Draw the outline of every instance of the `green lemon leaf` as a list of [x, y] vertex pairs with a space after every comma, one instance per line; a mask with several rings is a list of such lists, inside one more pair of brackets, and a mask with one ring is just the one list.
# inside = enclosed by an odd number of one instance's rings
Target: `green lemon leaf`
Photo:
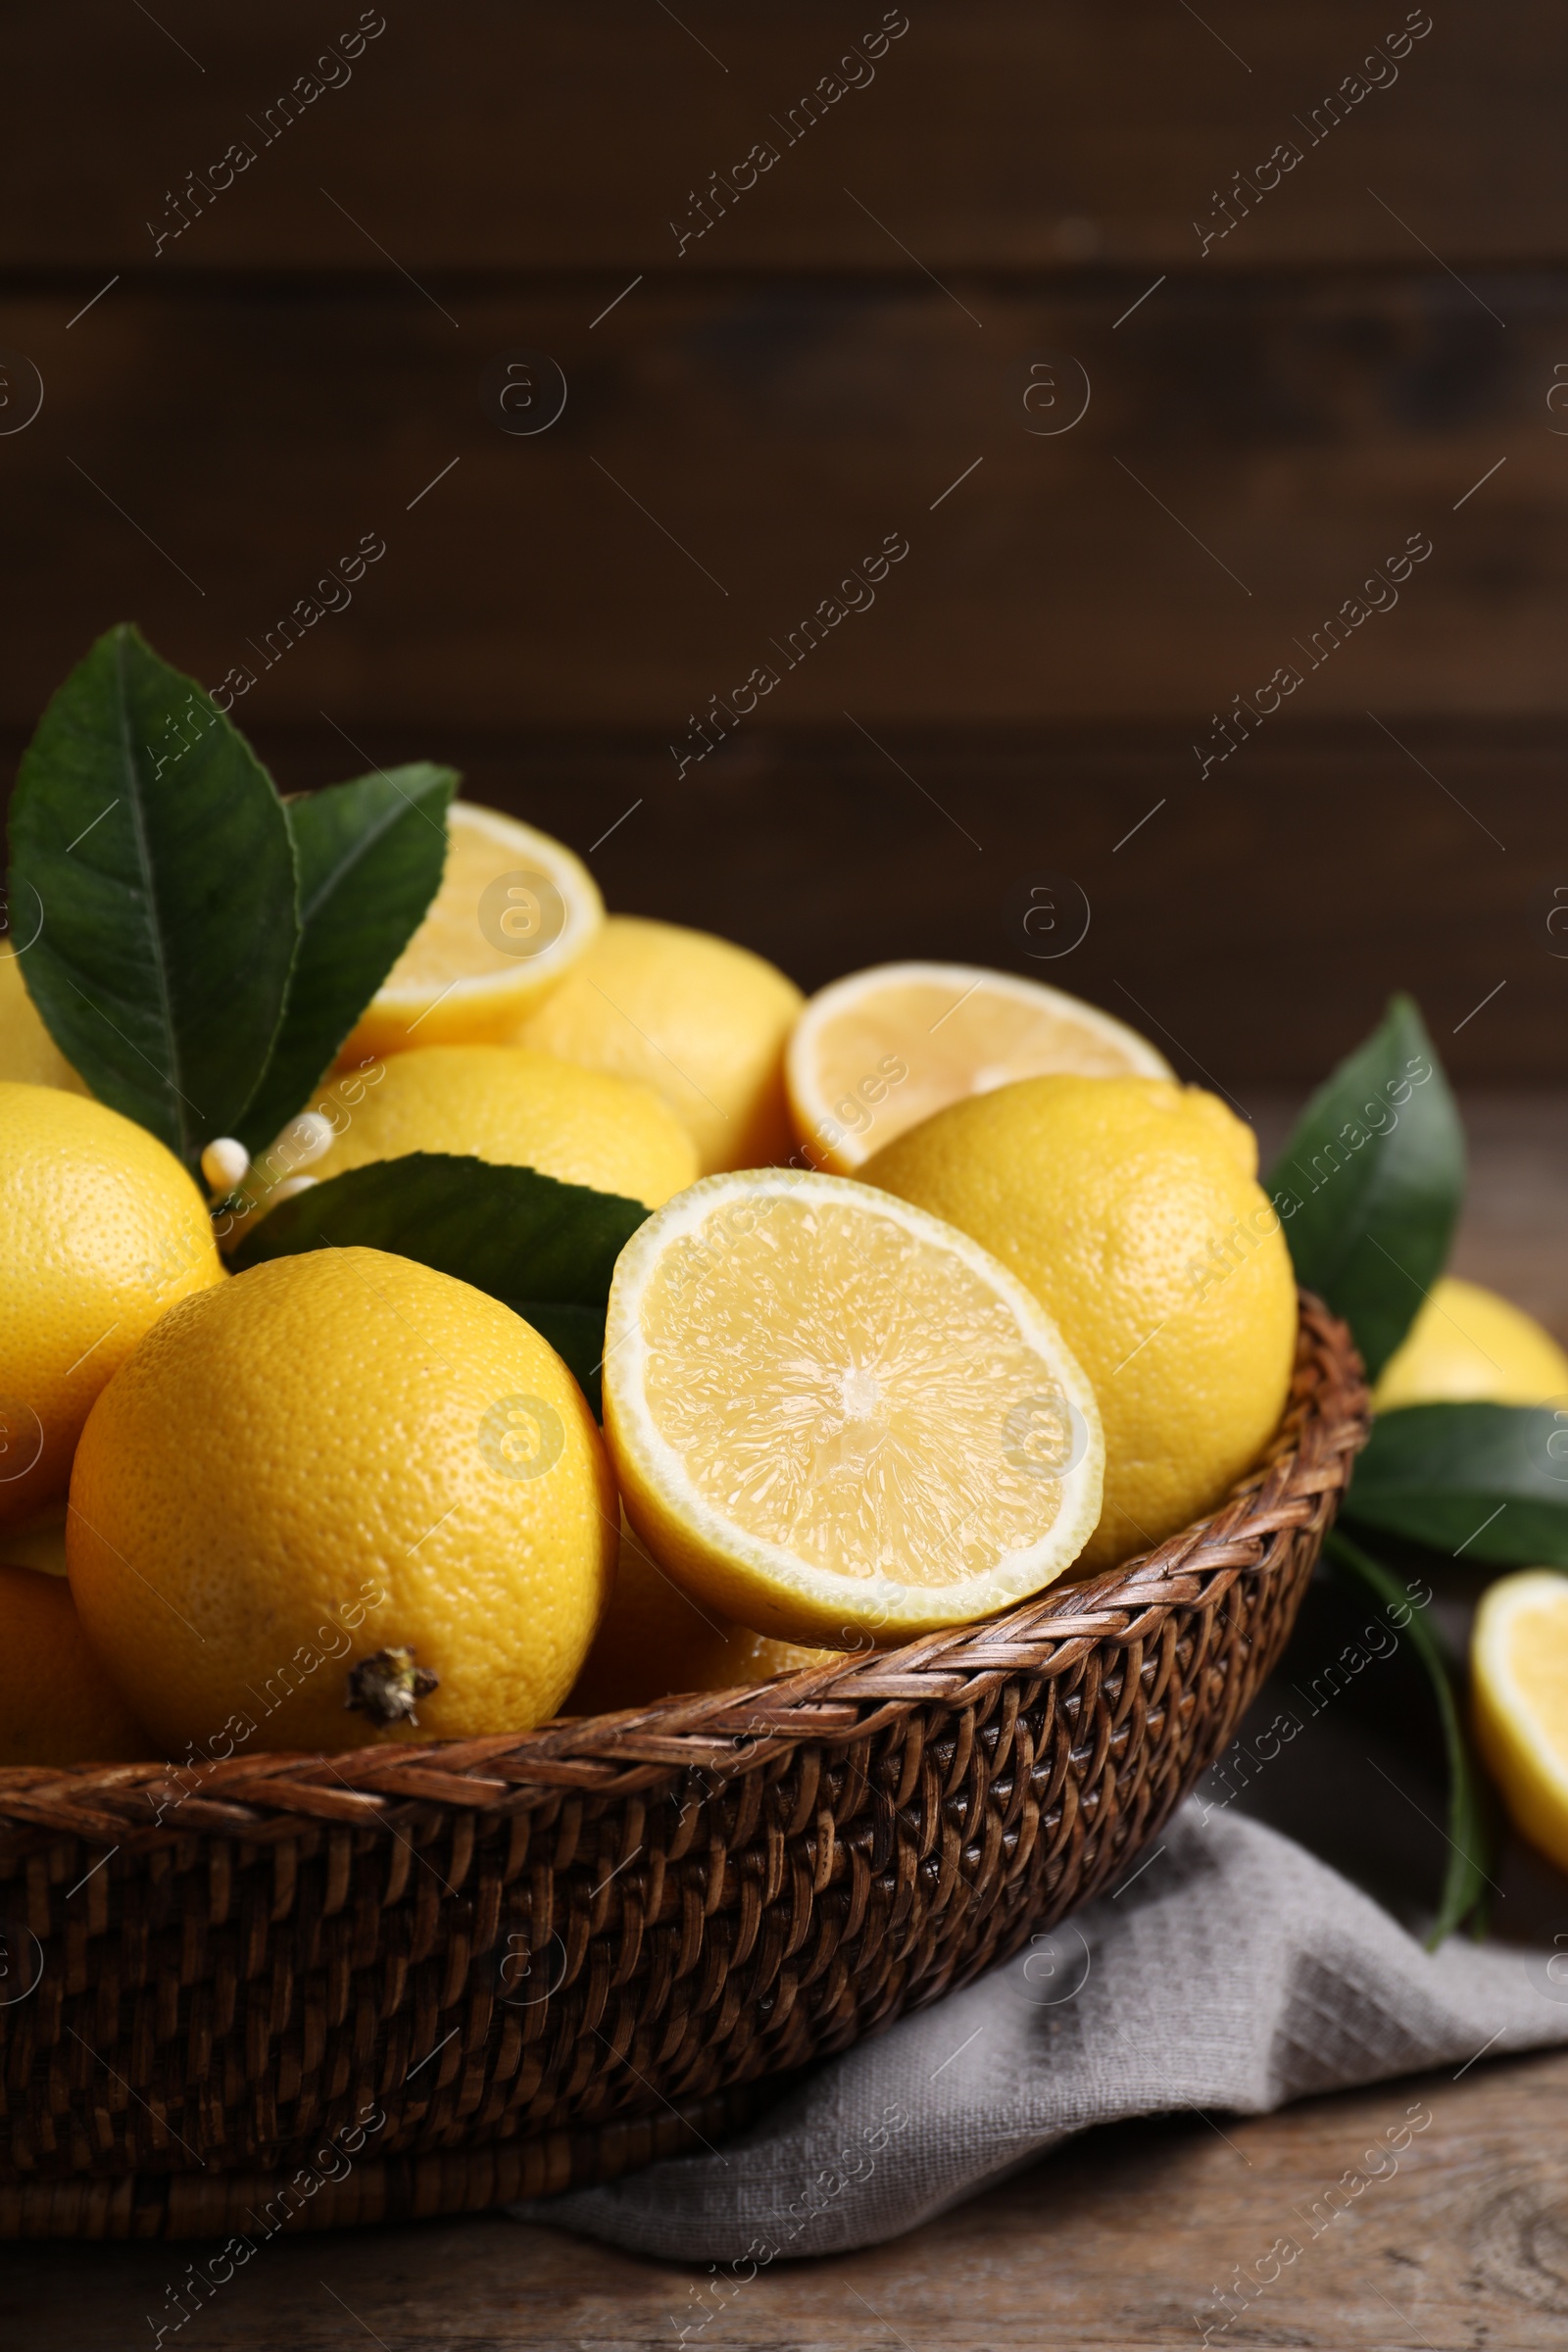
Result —
[[1284, 1225], [1298, 1279], [1348, 1320], [1374, 1380], [1403, 1337], [1446, 1262], [1464, 1190], [1464, 1140], [1457, 1109], [1419, 1013], [1409, 997], [1396, 996], [1377, 1031], [1340, 1065], [1310, 1101], [1266, 1184]]
[[140, 1122], [194, 1169], [207, 1142], [233, 1131], [268, 1060], [284, 1005], [297, 936], [294, 860], [288, 823], [270, 778], [235, 728], [199, 686], [165, 663], [129, 625], [104, 635], [52, 698], [22, 762], [10, 815], [10, 908], [27, 990], [58, 1047], [101, 1101]]
[[1347, 1516], [1486, 1565], [1568, 1565], [1568, 1401], [1560, 1409], [1470, 1402], [1411, 1405], [1376, 1416], [1367, 1447], [1358, 1459], [1344, 1508]]
[[284, 804], [296, 855], [300, 937], [284, 1013], [267, 1068], [234, 1133], [254, 1156], [265, 1149], [305, 1102], [414, 933], [440, 885], [446, 853], [446, 809], [459, 780], [456, 770], [420, 762], [371, 774]]
[[641, 1202], [550, 1178], [530, 1168], [494, 1164], [460, 1155], [414, 1153], [344, 1172], [281, 1201], [246, 1235], [232, 1261], [236, 1273], [274, 1257], [336, 1246], [361, 1245], [401, 1254], [458, 1278], [501, 1299], [528, 1321], [561, 1352], [599, 1414], [606, 1305], [615, 1259], [649, 1212]]
[[1437, 1914], [1426, 1943], [1435, 1949], [1470, 1916], [1482, 1910], [1487, 1891], [1494, 1885], [1489, 1873], [1494, 1851], [1493, 1820], [1484, 1778], [1467, 1735], [1451, 1664], [1433, 1628], [1418, 1607], [1412, 1607], [1405, 1588], [1392, 1571], [1336, 1529], [1324, 1538], [1324, 1554], [1334, 1567], [1372, 1593], [1385, 1608], [1391, 1623], [1404, 1631], [1428, 1678], [1442, 1731], [1448, 1774], [1447, 1863]]

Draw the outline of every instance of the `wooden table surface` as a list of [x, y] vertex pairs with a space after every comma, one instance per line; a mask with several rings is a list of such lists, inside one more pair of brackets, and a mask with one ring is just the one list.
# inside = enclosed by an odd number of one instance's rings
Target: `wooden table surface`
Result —
[[[820, 2346], [822, 2352], [876, 2352], [876, 2347], [1198, 2346], [1208, 2297], [1260, 2256], [1413, 2098], [1425, 2099], [1434, 2117], [1396, 2175], [1343, 2215], [1220, 2343], [1409, 2352], [1541, 2352], [1568, 2341], [1568, 2052], [1493, 2062], [1302, 2103], [1279, 2115], [1213, 2127], [1196, 2116], [1129, 2124], [1094, 2132], [906, 2238], [847, 2255], [782, 2265], [756, 2278], [700, 2339], [707, 2348]], [[372, 2343], [389, 2352], [508, 2352], [512, 2346], [675, 2347], [694, 2273], [597, 2246], [548, 2227], [486, 2220], [281, 2238], [166, 2343], [186, 2352], [342, 2352]], [[1467, 1102], [1473, 1179], [1455, 1269], [1507, 1290], [1568, 1337], [1568, 1246], [1561, 1215], [1568, 1157], [1568, 1099], [1499, 1097]], [[109, 2352], [150, 2344], [194, 2247], [52, 2243], [0, 2251], [0, 2344], [26, 2352]], [[1250, 1102], [1266, 1142], [1281, 1131], [1284, 1104]]]

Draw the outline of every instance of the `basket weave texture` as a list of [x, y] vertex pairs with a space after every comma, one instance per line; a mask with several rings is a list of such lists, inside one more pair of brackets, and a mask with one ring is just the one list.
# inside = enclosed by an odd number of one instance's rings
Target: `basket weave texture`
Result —
[[364, 1748], [339, 1755], [253, 1754], [176, 1774], [167, 1765], [0, 1770], [0, 2236], [219, 2235], [470, 2210], [597, 2179], [712, 2139], [752, 2110], [763, 2080], [844, 2048], [1000, 1962], [1113, 1881], [1219, 1751], [1279, 1656], [1366, 1428], [1366, 1390], [1347, 1329], [1303, 1293], [1292, 1401], [1270, 1453], [1213, 1515], [1106, 1576], [1055, 1589], [1002, 1617], [767, 1684], [474, 1742]]

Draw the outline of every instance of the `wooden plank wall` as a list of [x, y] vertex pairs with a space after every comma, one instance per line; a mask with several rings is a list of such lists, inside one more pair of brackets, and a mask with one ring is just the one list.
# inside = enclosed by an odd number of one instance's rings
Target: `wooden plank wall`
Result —
[[[1399, 984], [1415, 987], [1449, 1062], [1471, 1083], [1540, 1083], [1568, 1077], [1568, 964], [1547, 919], [1568, 898], [1562, 758], [1568, 710], [1568, 186], [1558, 166], [1568, 19], [1535, 0], [1501, 11], [1315, 0], [1297, 9], [1172, 0], [972, 0], [761, 8], [612, 0], [571, 10], [492, 0], [237, 11], [16, 0], [0, 29], [7, 98], [0, 211], [0, 749], [7, 777], [42, 700], [97, 629], [126, 615], [208, 685], [250, 677], [235, 710], [288, 786], [421, 754], [456, 759], [475, 795], [532, 815], [589, 853], [610, 900], [749, 939], [811, 985], [859, 960], [923, 953], [1004, 962], [1098, 998], [1229, 1087], [1314, 1076]], [[1019, 911], [1043, 876], [1090, 922], [1069, 954], [1031, 963]], [[532, 414], [482, 383], [521, 358]], [[385, 550], [351, 582], [341, 565], [366, 537]]]

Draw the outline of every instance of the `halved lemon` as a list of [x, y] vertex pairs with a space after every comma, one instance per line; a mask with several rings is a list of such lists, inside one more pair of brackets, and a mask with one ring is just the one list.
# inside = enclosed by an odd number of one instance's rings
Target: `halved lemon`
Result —
[[1561, 1869], [1568, 1869], [1568, 1575], [1538, 1567], [1503, 1577], [1486, 1591], [1477, 1615], [1471, 1645], [1472, 1709], [1477, 1743], [1518, 1831]]
[[480, 806], [457, 801], [448, 811], [448, 849], [441, 886], [426, 914], [341, 1053], [341, 1063], [436, 1044], [507, 1042], [520, 1019], [564, 978], [599, 931], [604, 915], [599, 890], [585, 866], [564, 845], [525, 823]]
[[815, 1166], [851, 1174], [875, 1151], [952, 1102], [1029, 1077], [1056, 1074], [1173, 1077], [1164, 1056], [1130, 1027], [1093, 1006], [1032, 979], [961, 964], [910, 961], [873, 967], [836, 980], [809, 1000], [793, 1032], [786, 1055], [786, 1082], [797, 1138]]
[[772, 1168], [713, 1175], [675, 1197], [639, 1229], [617, 1262], [609, 1303], [604, 1373], [605, 1428], [628, 1518], [658, 1563], [713, 1612], [786, 1642], [848, 1647], [970, 1621], [1037, 1592], [1063, 1573], [1091, 1538], [1101, 1506], [1105, 1446], [1094, 1391], [1044, 1307], [982, 1247], [926, 1212], [847, 1179]]

